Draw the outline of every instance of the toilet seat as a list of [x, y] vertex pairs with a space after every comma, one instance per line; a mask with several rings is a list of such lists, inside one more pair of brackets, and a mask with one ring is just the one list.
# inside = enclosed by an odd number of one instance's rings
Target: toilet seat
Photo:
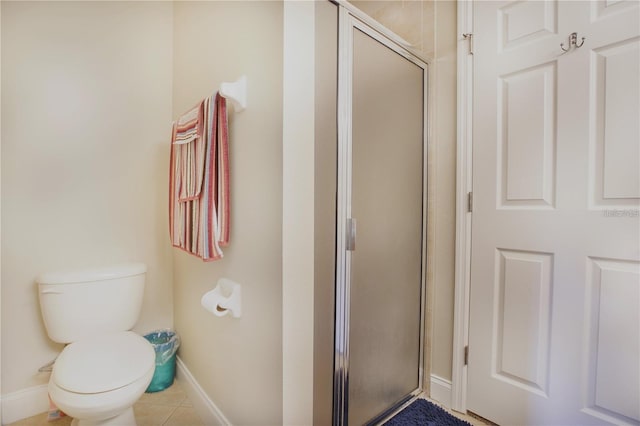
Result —
[[139, 380], [148, 374], [150, 370], [155, 369], [155, 352], [151, 344], [144, 338], [130, 331], [102, 335], [69, 344], [61, 353], [55, 363], [51, 379], [57, 387], [67, 391], [79, 394], [93, 394], [111, 391], [131, 384]]
[[153, 367], [146, 376], [128, 385], [111, 391], [92, 394], [85, 394], [66, 391], [55, 384], [53, 380], [49, 381], [48, 388], [49, 396], [59, 409], [69, 416], [80, 420], [77, 426], [90, 425], [113, 426], [134, 425], [136, 421], [123, 420], [122, 416], [134, 418], [132, 406], [138, 400], [150, 383], [154, 373]]

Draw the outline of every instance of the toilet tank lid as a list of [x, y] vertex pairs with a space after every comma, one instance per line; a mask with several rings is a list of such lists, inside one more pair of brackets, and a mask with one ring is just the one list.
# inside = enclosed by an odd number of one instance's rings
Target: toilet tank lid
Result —
[[137, 275], [145, 273], [147, 269], [146, 265], [142, 263], [124, 263], [121, 264], [105, 267], [68, 271], [51, 272], [41, 274], [35, 281], [40, 284], [71, 284], [76, 283], [107, 280]]

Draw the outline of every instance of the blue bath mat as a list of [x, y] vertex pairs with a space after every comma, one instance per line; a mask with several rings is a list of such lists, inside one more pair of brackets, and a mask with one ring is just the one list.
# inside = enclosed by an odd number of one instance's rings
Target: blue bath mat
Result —
[[443, 409], [428, 401], [423, 399], [418, 399], [407, 407], [384, 424], [384, 426], [472, 426], [468, 422], [461, 420], [448, 413]]

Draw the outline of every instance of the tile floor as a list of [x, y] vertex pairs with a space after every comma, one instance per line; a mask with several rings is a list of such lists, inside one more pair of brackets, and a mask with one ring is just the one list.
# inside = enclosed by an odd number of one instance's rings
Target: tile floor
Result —
[[[195, 411], [191, 403], [177, 381], [173, 385], [164, 391], [150, 394], [145, 393], [134, 406], [134, 410], [138, 426], [205, 426]], [[47, 413], [43, 413], [14, 423], [6, 426], [69, 426], [72, 418], [66, 417], [53, 422], [47, 422]], [[441, 407], [451, 414], [476, 426], [491, 425], [471, 416], [447, 409], [437, 402], [423, 396], [419, 396]]]
[[[149, 394], [145, 393], [134, 406], [134, 412], [138, 426], [204, 426], [178, 382], [174, 382], [172, 386], [163, 391]], [[44, 413], [13, 423], [7, 426], [69, 426], [71, 422], [71, 418], [67, 417], [62, 418], [53, 422], [47, 422], [47, 413]]]

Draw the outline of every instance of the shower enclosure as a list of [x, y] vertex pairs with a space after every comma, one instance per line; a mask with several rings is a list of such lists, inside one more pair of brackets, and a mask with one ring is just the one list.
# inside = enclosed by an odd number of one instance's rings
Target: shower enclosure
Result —
[[377, 424], [422, 390], [426, 210], [426, 109], [427, 65], [401, 45], [393, 35], [369, 25], [351, 8], [339, 6], [338, 113], [338, 158], [336, 292], [333, 425]]

